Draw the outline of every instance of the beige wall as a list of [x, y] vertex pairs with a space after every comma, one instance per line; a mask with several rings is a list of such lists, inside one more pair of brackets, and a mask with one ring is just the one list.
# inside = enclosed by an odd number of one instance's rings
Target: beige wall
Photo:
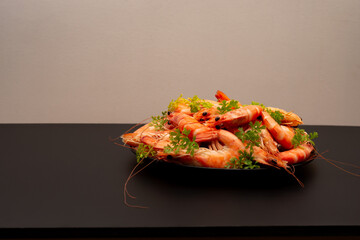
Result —
[[168, 103], [182, 93], [188, 98], [196, 94], [202, 98], [214, 98], [215, 91], [219, 89], [243, 103], [255, 101], [297, 112], [302, 116], [306, 124], [331, 125], [360, 125], [359, 97], [360, 83], [360, 0], [261, 1], [240, 1], [208, 0], [200, 1], [130, 0], [126, 1], [94, 0], [0, 0], [0, 123], [129, 123], [138, 122], [167, 108]]

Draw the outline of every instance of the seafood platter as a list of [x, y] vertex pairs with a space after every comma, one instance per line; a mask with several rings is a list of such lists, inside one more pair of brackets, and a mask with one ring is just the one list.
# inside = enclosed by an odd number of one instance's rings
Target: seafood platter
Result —
[[298, 127], [303, 123], [301, 118], [296, 113], [273, 107], [268, 107], [259, 103], [243, 104], [236, 100], [230, 98], [220, 90], [215, 93], [216, 100], [210, 100], [202, 99], [197, 96], [190, 98], [185, 98], [181, 95], [176, 99], [171, 101], [167, 110], [162, 112], [160, 116], [152, 116], [149, 123], [143, 125], [132, 132], [133, 128], [129, 129], [126, 133], [121, 136], [124, 146], [131, 148], [135, 152], [138, 163], [142, 162], [146, 159], [150, 159], [187, 166], [216, 169], [236, 169], [249, 170], [274, 168], [283, 169], [293, 175], [294, 166], [309, 162], [315, 158], [316, 154], [314, 139], [318, 136], [317, 132], [309, 133]]

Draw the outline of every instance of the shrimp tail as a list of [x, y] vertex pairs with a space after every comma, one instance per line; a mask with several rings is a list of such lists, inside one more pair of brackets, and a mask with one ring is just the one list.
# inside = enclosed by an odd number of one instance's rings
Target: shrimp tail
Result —
[[217, 97], [218, 102], [222, 102], [223, 100], [228, 101], [230, 101], [230, 98], [221, 91], [219, 90], [218, 89], [215, 95], [216, 99]]

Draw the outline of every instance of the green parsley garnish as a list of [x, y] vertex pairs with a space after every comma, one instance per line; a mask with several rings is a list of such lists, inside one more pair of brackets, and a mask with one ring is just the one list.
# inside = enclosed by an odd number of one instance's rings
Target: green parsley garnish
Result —
[[241, 126], [238, 130], [240, 131], [235, 133], [235, 135], [243, 142], [247, 142], [247, 144], [246, 148], [250, 148], [250, 149], [254, 146], [259, 146], [260, 144], [260, 136], [261, 130], [266, 128], [265, 126], [261, 126], [261, 122], [260, 121], [256, 121], [255, 123], [250, 122], [249, 124], [250, 128], [249, 130], [245, 132]]
[[316, 144], [311, 140], [318, 137], [318, 133], [316, 132], [312, 132], [314, 133], [307, 134], [304, 129], [295, 128], [295, 134], [291, 142], [294, 147], [295, 148], [306, 142], [310, 142], [313, 146], [314, 145]]
[[152, 146], [141, 143], [137, 148], [136, 152], [136, 156], [137, 160], [138, 163], [144, 159], [150, 157], [148, 158], [154, 157], [156, 156], [156, 152], [153, 148]]
[[154, 127], [156, 131], [164, 130], [164, 124], [168, 121], [167, 118], [167, 112], [165, 111], [163, 111], [161, 116], [152, 116], [152, 121], [149, 125]]
[[235, 100], [231, 100], [229, 101], [223, 100], [220, 104], [221, 107], [217, 107], [219, 114], [224, 114], [235, 109], [238, 109], [239, 107], [239, 102]]
[[170, 141], [171, 141], [169, 145], [165, 146], [164, 151], [166, 153], [173, 153], [178, 154], [181, 149], [186, 150], [186, 153], [190, 153], [191, 156], [194, 156], [195, 149], [199, 149], [199, 145], [195, 142], [195, 135], [191, 141], [188, 136], [190, 134], [190, 130], [188, 130], [185, 128], [182, 134], [178, 128], [174, 132], [170, 132]]
[[[250, 128], [251, 129], [245, 132], [241, 127], [238, 129], [240, 131], [234, 134], [243, 142], [247, 141], [246, 149], [242, 151], [239, 151], [240, 155], [238, 158], [234, 157], [230, 159], [230, 162], [224, 167], [231, 168], [250, 169], [259, 168], [260, 166], [254, 161], [253, 150], [254, 152], [253, 147], [256, 146], [260, 146], [260, 133], [262, 129], [265, 129], [265, 126], [261, 126], [261, 124], [258, 120], [254, 123], [250, 122], [249, 124]], [[245, 150], [249, 148], [249, 151]]]
[[255, 160], [254, 162], [253, 152], [253, 148], [251, 148], [249, 152], [245, 151], [239, 151], [240, 155], [238, 158], [234, 157], [230, 159], [230, 160], [225, 166], [226, 168], [243, 169], [251, 169], [260, 168], [260, 166]]
[[171, 101], [168, 107], [168, 111], [175, 111], [179, 104], [182, 104], [189, 105], [190, 109], [192, 113], [198, 112], [201, 108], [210, 108], [214, 105], [212, 103], [208, 102], [207, 102], [203, 99], [201, 99], [196, 95], [195, 94], [193, 98], [189, 98], [187, 99], [182, 97], [182, 93], [178, 98], [179, 99], [173, 100]]
[[176, 100], [172, 100], [169, 105], [168, 107], [168, 111], [173, 111], [177, 108], [179, 104], [189, 104], [189, 100], [186, 99], [182, 97], [183, 95], [181, 94]]
[[276, 110], [275, 112], [274, 110], [274, 112], [268, 109], [266, 109], [266, 110], [275, 121], [279, 124], [281, 124], [281, 122], [284, 118], [284, 116], [281, 112]]
[[210, 108], [214, 105], [213, 104], [204, 100], [199, 98], [198, 96], [194, 95], [194, 97], [188, 99], [190, 103], [189, 104], [190, 108], [192, 113], [198, 112], [202, 107], [206, 108]]

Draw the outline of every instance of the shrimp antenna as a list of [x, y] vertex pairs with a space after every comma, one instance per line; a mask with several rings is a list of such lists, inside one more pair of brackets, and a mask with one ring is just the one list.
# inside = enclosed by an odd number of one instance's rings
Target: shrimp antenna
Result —
[[[330, 159], [325, 158], [322, 154], [316, 151], [317, 158], [318, 157], [319, 157], [332, 165], [337, 168], [347, 173], [357, 177], [360, 177], [360, 174], [357, 174], [349, 171], [337, 165], [338, 164], [341, 164], [351, 166], [356, 168], [360, 168], [360, 166], [354, 165], [355, 164], [346, 163]], [[337, 164], [335, 164], [336, 162]]]
[[133, 129], [138, 126], [145, 123], [147, 121], [151, 119], [151, 117], [149, 118], [147, 118], [136, 124], [126, 131], [124, 134], [128, 133]]
[[304, 184], [296, 177], [295, 172], [295, 167], [291, 165], [291, 167], [289, 166], [291, 170], [287, 169], [289, 168], [284, 168], [286, 172], [293, 176], [295, 178], [302, 188], [304, 188]]
[[138, 205], [129, 204], [127, 201], [127, 196], [131, 198], [135, 199], [136, 197], [130, 194], [127, 189], [127, 185], [132, 178], [147, 167], [155, 161], [157, 159], [153, 159], [153, 160], [143, 167], [135, 172], [135, 171], [143, 162], [143, 160], [139, 161], [134, 167], [128, 177], [124, 185], [124, 204], [129, 207], [137, 208], [141, 208], [144, 209], [149, 207]]

